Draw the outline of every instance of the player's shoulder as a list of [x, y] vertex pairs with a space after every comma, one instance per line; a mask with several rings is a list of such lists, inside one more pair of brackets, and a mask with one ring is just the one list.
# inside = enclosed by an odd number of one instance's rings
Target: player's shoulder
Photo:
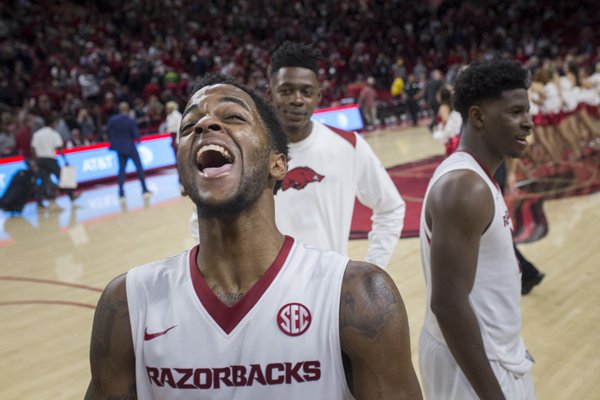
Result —
[[338, 128], [328, 125], [323, 124], [322, 126], [331, 132], [337, 137], [341, 139], [346, 143], [350, 145], [352, 148], [356, 148], [359, 139], [359, 135], [354, 131], [349, 131]]
[[149, 283], [155, 283], [163, 281], [157, 277], [165, 278], [168, 276], [176, 274], [179, 275], [185, 272], [184, 268], [189, 265], [188, 260], [190, 257], [190, 253], [194, 253], [194, 248], [170, 257], [134, 267], [127, 272], [128, 280], [134, 279], [138, 281], [145, 281]]
[[294, 238], [295, 245], [292, 257], [293, 260], [303, 265], [308, 260], [315, 260], [316, 267], [320, 266], [326, 271], [334, 269], [336, 267], [342, 269], [346, 268], [349, 262], [349, 258], [335, 251], [320, 248]]
[[436, 169], [432, 178], [431, 183], [432, 188], [447, 190], [456, 187], [462, 190], [479, 189], [481, 184], [486, 184], [480, 168], [472, 156], [465, 152], [455, 152], [441, 162]]
[[127, 300], [126, 290], [127, 272], [117, 276], [110, 281], [106, 286], [103, 292], [102, 297], [112, 302], [125, 301]]
[[492, 193], [488, 185], [478, 173], [469, 169], [456, 169], [448, 172], [439, 178], [432, 187], [427, 197], [425, 212], [429, 215], [456, 223], [477, 225], [482, 221], [489, 222], [493, 214], [494, 205], [493, 200]]
[[490, 196], [490, 190], [486, 182], [475, 170], [467, 168], [459, 168], [448, 170], [437, 179], [432, 186], [430, 196], [432, 198], [441, 197], [444, 203], [448, 203], [454, 200], [458, 202], [473, 203], [473, 201], [475, 206], [484, 196], [486, 198]]
[[396, 284], [386, 271], [370, 263], [350, 261], [346, 269], [343, 279], [340, 300], [340, 331], [347, 329], [371, 332], [387, 318], [394, 318], [404, 307], [402, 299]]
[[342, 293], [353, 293], [357, 296], [364, 297], [368, 299], [373, 299], [381, 295], [385, 295], [389, 292], [391, 288], [397, 288], [392, 279], [386, 271], [376, 265], [366, 262], [354, 261], [350, 260], [347, 265], [344, 275], [342, 289]]

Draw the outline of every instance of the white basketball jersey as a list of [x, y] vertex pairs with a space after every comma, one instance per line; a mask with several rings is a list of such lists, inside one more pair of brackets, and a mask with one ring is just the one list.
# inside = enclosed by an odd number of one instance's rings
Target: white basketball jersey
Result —
[[132, 269], [127, 273], [126, 286], [136, 363], [137, 396], [141, 399], [298, 399], [351, 399], [343, 368], [339, 335], [339, 306], [342, 281], [348, 258], [335, 253], [318, 250], [286, 237], [283, 247], [272, 265], [242, 299], [230, 307], [222, 303], [205, 283], [196, 262], [198, 247], [171, 258]]
[[430, 231], [425, 220], [425, 207], [430, 189], [440, 177], [451, 171], [468, 169], [477, 173], [487, 184], [494, 200], [494, 215], [491, 223], [481, 237], [474, 284], [469, 297], [471, 306], [477, 318], [488, 359], [500, 362], [506, 369], [519, 373], [526, 373], [531, 367], [532, 363], [526, 353], [526, 349], [520, 336], [521, 324], [520, 308], [521, 290], [520, 268], [514, 251], [512, 235], [512, 222], [501, 192], [493, 179], [471, 155], [465, 152], [457, 151], [444, 160], [436, 170], [430, 181], [423, 202], [423, 210], [421, 215], [420, 238], [422, 260], [427, 288], [427, 304], [424, 327], [430, 335], [441, 343], [445, 342], [436, 318], [431, 309], [430, 303], [431, 299]]

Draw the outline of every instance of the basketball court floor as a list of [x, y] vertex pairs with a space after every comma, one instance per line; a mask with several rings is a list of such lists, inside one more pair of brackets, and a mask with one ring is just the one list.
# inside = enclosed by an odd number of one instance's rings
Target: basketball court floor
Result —
[[[84, 191], [74, 208], [65, 195], [57, 200], [62, 208], [38, 212], [34, 203], [28, 204], [20, 218], [0, 213], [0, 377], [0, 400], [62, 399], [66, 400], [82, 399], [89, 381], [88, 349], [94, 308], [103, 288], [112, 278], [134, 266], [176, 254], [193, 245], [188, 222], [192, 209], [191, 201], [180, 196], [177, 176], [174, 170], [166, 170], [148, 177], [148, 185], [155, 195], [144, 201], [139, 183], [135, 178], [126, 184], [127, 203], [122, 205], [117, 198], [117, 187], [113, 184], [94, 187]], [[598, 399], [597, 379], [600, 368], [600, 289], [600, 193], [547, 201], [544, 206], [550, 232], [541, 240], [519, 246], [520, 250], [546, 274], [545, 280], [522, 300], [523, 337], [536, 362], [533, 372], [538, 399]], [[421, 267], [418, 238], [410, 238], [399, 241], [388, 271], [397, 284], [404, 299], [409, 317], [414, 365], [418, 369], [417, 340], [424, 313], [425, 291]], [[367, 139], [386, 167], [417, 160], [443, 153], [442, 147], [434, 142], [426, 128], [388, 130], [370, 134]], [[350, 257], [360, 259], [366, 254], [366, 240], [351, 240]]]

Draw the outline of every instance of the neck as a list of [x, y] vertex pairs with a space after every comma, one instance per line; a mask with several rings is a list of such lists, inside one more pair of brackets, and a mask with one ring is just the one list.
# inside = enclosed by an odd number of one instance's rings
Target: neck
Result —
[[283, 245], [284, 237], [277, 229], [274, 220], [274, 208], [271, 194], [271, 207], [259, 209], [256, 204], [238, 216], [224, 219], [208, 218], [199, 218], [200, 241], [197, 262], [201, 273], [213, 291], [234, 294], [245, 293], [264, 273], [271, 265]]
[[290, 128], [291, 127], [285, 127], [284, 129], [290, 143], [295, 143], [301, 141], [307, 138], [311, 134], [313, 126], [313, 122], [309, 121], [307, 124], [299, 128], [294, 127]]
[[472, 132], [467, 126], [461, 136], [460, 143], [457, 150], [465, 151], [472, 155], [493, 175], [504, 159], [504, 157], [496, 154], [487, 147], [481, 137], [481, 133], [477, 132]]

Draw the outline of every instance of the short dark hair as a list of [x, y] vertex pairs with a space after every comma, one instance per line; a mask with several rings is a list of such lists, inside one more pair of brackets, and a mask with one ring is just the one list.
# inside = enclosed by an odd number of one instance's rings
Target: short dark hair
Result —
[[[272, 146], [272, 149], [279, 154], [284, 154], [289, 161], [288, 146], [288, 139], [277, 116], [276, 111], [261, 95], [230, 77], [220, 74], [207, 74], [201, 78], [201, 80], [196, 83], [192, 92], [192, 96], [201, 89], [205, 87], [220, 84], [226, 84], [234, 86], [240, 89], [248, 94], [254, 102], [265, 127]], [[275, 187], [275, 193], [281, 185], [281, 181], [277, 181]]]
[[269, 73], [272, 75], [276, 73], [280, 69], [286, 67], [299, 67], [309, 69], [318, 75], [318, 60], [320, 57], [319, 51], [305, 44], [288, 41], [284, 41], [281, 45], [278, 46], [271, 56], [270, 69]]
[[488, 61], [478, 62], [472, 64], [460, 73], [455, 83], [453, 99], [453, 106], [461, 115], [462, 119], [466, 122], [468, 118], [469, 109], [475, 105], [480, 105], [487, 101], [497, 99], [501, 96], [504, 91], [519, 89], [528, 89], [530, 83], [530, 79], [528, 71], [522, 67], [520, 63], [516, 61], [497, 58]]
[[445, 104], [451, 107], [452, 109], [452, 104], [451, 100], [452, 96], [452, 91], [450, 87], [446, 85], [443, 85], [439, 90], [440, 104]]

